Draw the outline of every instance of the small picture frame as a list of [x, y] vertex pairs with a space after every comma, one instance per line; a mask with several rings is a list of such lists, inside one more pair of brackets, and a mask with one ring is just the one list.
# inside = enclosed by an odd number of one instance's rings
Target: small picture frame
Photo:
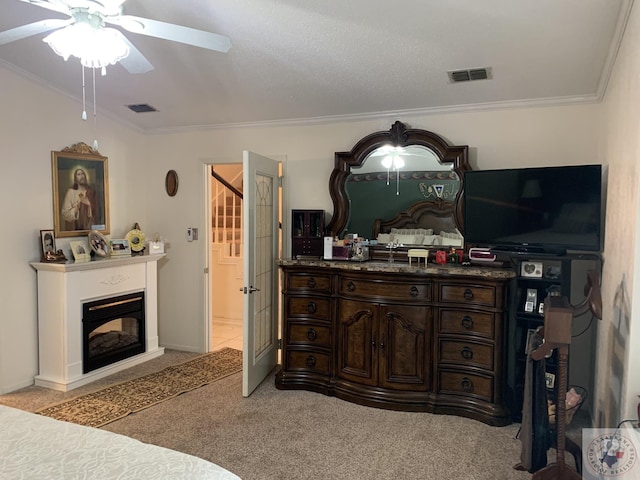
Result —
[[555, 381], [556, 377], [553, 373], [546, 372], [545, 375], [545, 383], [547, 388], [552, 390], [555, 386]]
[[91, 260], [90, 251], [87, 242], [83, 240], [78, 241], [70, 241], [69, 243], [75, 262], [86, 262]]
[[111, 256], [131, 256], [131, 250], [128, 239], [113, 239], [109, 241], [110, 251]]
[[524, 348], [524, 352], [527, 353], [529, 352], [531, 340], [532, 336], [536, 333], [537, 329], [528, 329], [527, 332], [526, 342]]
[[110, 255], [110, 251], [109, 244], [107, 240], [99, 231], [94, 230], [88, 233], [88, 241], [92, 252], [96, 255], [100, 257], [107, 257]]
[[535, 262], [523, 261], [521, 264], [521, 276], [526, 277], [541, 278], [543, 274], [543, 264], [540, 262]]
[[535, 289], [529, 289], [531, 288], [527, 289], [527, 293], [525, 305], [524, 310], [525, 312], [530, 313], [534, 312], [537, 302], [537, 290]]
[[56, 251], [55, 237], [53, 228], [48, 230], [40, 230], [41, 252], [41, 258], [43, 261], [47, 261], [47, 257], [51, 257]]

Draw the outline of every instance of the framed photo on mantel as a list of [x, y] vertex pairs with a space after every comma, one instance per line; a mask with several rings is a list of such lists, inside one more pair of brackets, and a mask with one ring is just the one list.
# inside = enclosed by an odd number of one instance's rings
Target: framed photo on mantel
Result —
[[88, 244], [86, 240], [79, 240], [77, 241], [72, 241], [69, 243], [75, 262], [87, 262], [91, 260], [90, 251]]
[[55, 237], [69, 237], [86, 236], [91, 230], [106, 234], [110, 233], [107, 157], [100, 155], [98, 151], [83, 143], [78, 143], [59, 151], [52, 151], [52, 167], [53, 189], [54, 221]]

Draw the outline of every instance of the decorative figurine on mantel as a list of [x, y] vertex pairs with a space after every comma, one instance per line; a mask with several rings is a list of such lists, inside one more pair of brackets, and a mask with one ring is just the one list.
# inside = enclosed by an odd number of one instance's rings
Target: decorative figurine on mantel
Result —
[[41, 260], [45, 262], [63, 263], [67, 262], [67, 258], [64, 253], [62, 249], [58, 249], [55, 253], [51, 251], [45, 253], [44, 258]]
[[129, 243], [133, 256], [137, 255], [141, 255], [144, 253], [145, 245], [145, 237], [144, 233], [140, 229], [139, 223], [138, 225], [137, 221], [134, 225], [132, 230], [128, 232], [125, 238], [129, 241]]

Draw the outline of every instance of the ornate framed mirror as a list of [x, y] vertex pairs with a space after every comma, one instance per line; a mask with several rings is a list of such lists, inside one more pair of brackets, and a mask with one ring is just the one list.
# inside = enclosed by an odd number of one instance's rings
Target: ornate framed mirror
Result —
[[452, 224], [463, 234], [462, 196], [464, 189], [464, 171], [471, 170], [468, 160], [468, 146], [451, 146], [435, 133], [424, 130], [407, 128], [402, 122], [396, 121], [388, 131], [376, 132], [363, 138], [348, 152], [336, 152], [334, 168], [330, 178], [329, 188], [334, 207], [333, 216], [326, 229], [327, 235], [342, 237], [346, 233], [354, 233], [367, 238], [374, 238], [374, 225], [385, 224], [387, 220], [426, 211], [432, 212], [437, 217], [449, 217]]

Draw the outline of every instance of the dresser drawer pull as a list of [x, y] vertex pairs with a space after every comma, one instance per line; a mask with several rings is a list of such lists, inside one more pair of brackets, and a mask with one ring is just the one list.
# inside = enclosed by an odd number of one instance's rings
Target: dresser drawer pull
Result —
[[349, 281], [346, 286], [347, 290], [350, 292], [356, 291], [355, 290], [355, 284], [351, 281]]
[[312, 278], [309, 278], [307, 282], [307, 286], [310, 288], [315, 288], [316, 284], [316, 282], [315, 278], [311, 277]]
[[310, 368], [311, 368], [315, 367], [316, 363], [316, 360], [314, 356], [313, 355], [309, 355], [306, 359], [305, 362], [306, 366]]
[[461, 323], [462, 327], [469, 330], [473, 328], [474, 324], [473, 319], [469, 316], [467, 315], [462, 318]]
[[473, 357], [473, 353], [472, 349], [468, 347], [464, 347], [460, 352], [463, 359], [464, 358], [466, 360], [471, 360]]
[[307, 336], [308, 340], [312, 341], [316, 340], [317, 336], [317, 333], [315, 329], [311, 328], [310, 327], [307, 331]]
[[416, 298], [414, 297], [418, 297], [419, 293], [419, 289], [415, 286], [412, 286], [410, 290], [410, 296]]
[[469, 378], [465, 377], [466, 378], [463, 378], [461, 382], [461, 386], [462, 390], [469, 393], [473, 391], [473, 383]]
[[474, 297], [472, 290], [467, 288], [464, 292], [464, 298], [467, 300], [472, 300]]
[[314, 302], [308, 302], [307, 309], [308, 313], [312, 314], [317, 312], [317, 304]]

